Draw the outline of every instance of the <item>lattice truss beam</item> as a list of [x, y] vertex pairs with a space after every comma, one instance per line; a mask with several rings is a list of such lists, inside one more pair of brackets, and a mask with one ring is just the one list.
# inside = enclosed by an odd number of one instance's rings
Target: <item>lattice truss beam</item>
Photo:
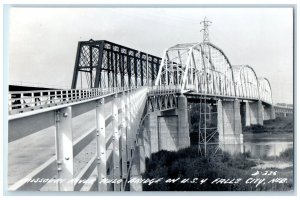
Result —
[[97, 41], [92, 40], [88, 41], [79, 42], [77, 52], [73, 77], [72, 86], [73, 89], [78, 88], [101, 88], [124, 87], [135, 87], [147, 85], [154, 85], [154, 81], [157, 75], [161, 59], [161, 58], [142, 52], [107, 41], [103, 40]]
[[247, 65], [240, 65], [238, 66], [233, 66], [234, 80], [235, 78], [237, 96], [242, 97], [257, 99], [260, 99], [259, 94], [258, 82], [258, 78], [253, 68]]
[[261, 79], [257, 77], [253, 68], [247, 65], [243, 66], [232, 66], [228, 58], [222, 50], [209, 42], [203, 43], [196, 43], [178, 44], [166, 50], [163, 56], [155, 83], [155, 86], [174, 85], [180, 88], [182, 93], [189, 91], [195, 92], [201, 94], [209, 95], [230, 96], [234, 97], [255, 99], [264, 101], [268, 103], [272, 103], [272, 97], [270, 84], [266, 84], [269, 82], [265, 78]]
[[173, 109], [177, 107], [177, 96], [174, 94], [157, 94], [159, 95], [154, 95], [148, 96], [147, 101], [147, 106], [148, 112], [153, 112], [159, 110], [161, 111], [166, 110]]
[[259, 78], [258, 79], [259, 88], [260, 100], [261, 100], [271, 104], [273, 104], [272, 99], [272, 90], [269, 80], [266, 78], [261, 77]]
[[156, 83], [158, 85], [170, 85], [174, 84], [180, 86], [182, 91], [186, 91], [191, 90], [198, 93], [232, 96], [235, 96], [234, 78], [231, 65], [223, 52], [218, 48], [210, 43], [200, 43], [196, 44], [180, 44], [166, 50], [164, 54]]

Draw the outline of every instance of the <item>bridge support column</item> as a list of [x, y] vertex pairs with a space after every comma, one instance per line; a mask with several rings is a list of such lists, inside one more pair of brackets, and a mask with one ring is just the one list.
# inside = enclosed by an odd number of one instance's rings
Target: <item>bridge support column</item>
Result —
[[56, 111], [56, 130], [55, 137], [56, 145], [57, 167], [58, 175], [58, 179], [63, 179], [64, 181], [62, 183], [58, 182], [58, 191], [74, 191], [74, 181], [73, 172], [74, 174], [73, 165], [73, 146], [72, 123], [72, 107], [66, 107]]
[[132, 113], [131, 96], [130, 92], [128, 92], [126, 98], [126, 115], [127, 119], [126, 124], [127, 124], [126, 129], [126, 139], [127, 137], [126, 143], [127, 149], [127, 162], [130, 162], [131, 158], [131, 141], [132, 125]]
[[155, 153], [159, 151], [158, 142], [158, 114], [161, 112], [157, 111], [154, 111], [149, 114], [148, 127], [150, 134], [150, 145], [151, 153]]
[[[112, 112], [113, 120], [112, 124], [113, 128], [113, 178], [115, 179], [119, 179], [121, 178], [120, 167], [120, 151], [119, 142], [120, 136], [118, 128], [118, 108], [119, 100], [116, 94], [112, 103]], [[121, 186], [120, 184], [114, 183], [114, 191], [119, 191], [121, 190]]]
[[261, 101], [256, 101], [258, 102], [249, 102], [250, 116], [250, 121], [251, 125], [263, 125], [263, 106]]
[[250, 112], [249, 102], [245, 102], [241, 103], [241, 116], [242, 126], [245, 127], [249, 127], [251, 125], [251, 121]]
[[179, 122], [178, 111], [174, 109], [170, 110], [162, 111], [160, 116], [158, 116], [158, 149], [160, 150], [177, 151], [179, 146]]
[[264, 108], [264, 113], [263, 111], [264, 115], [263, 114], [264, 119], [262, 120], [266, 120], [275, 119], [275, 111], [273, 105], [266, 105]]
[[142, 183], [135, 181], [142, 179], [141, 173], [144, 173], [145, 171], [145, 153], [143, 141], [144, 135], [143, 136], [144, 130], [141, 126], [141, 129], [139, 129], [137, 141], [136, 143], [137, 143], [134, 150], [133, 158], [131, 167], [130, 185], [130, 191], [134, 191], [137, 192], [142, 191]]
[[276, 118], [275, 109], [273, 105], [271, 107], [271, 119], [275, 119]]
[[148, 115], [145, 121], [145, 126], [146, 126], [144, 130], [143, 131], [143, 140], [145, 155], [146, 158], [150, 158], [151, 154], [151, 132], [149, 127], [150, 123], [150, 119], [149, 115]]
[[[122, 109], [121, 116], [121, 157], [122, 165], [121, 163], [122, 173], [122, 177], [123, 181], [125, 181], [127, 177], [127, 149], [126, 126], [126, 107], [125, 103], [126, 101], [126, 97], [125, 93], [123, 93], [121, 99], [121, 111]], [[124, 185], [124, 182], [123, 183]]]
[[177, 109], [172, 109], [164, 111], [155, 111], [150, 113], [148, 119], [147, 124], [147, 128], [150, 135], [150, 141], [151, 153], [155, 153], [161, 150], [177, 151], [177, 150], [188, 147], [190, 146], [189, 127], [187, 100], [185, 96], [182, 95], [178, 97], [178, 105]]
[[144, 135], [144, 127], [141, 127], [141, 131], [140, 129], [139, 132], [137, 144], [139, 147], [139, 152], [140, 158], [139, 156], [140, 169], [140, 173], [144, 173], [145, 171], [146, 166], [145, 163], [145, 152]]
[[237, 153], [242, 151], [242, 147], [241, 145], [243, 142], [243, 138], [241, 121], [240, 108], [240, 104], [239, 100], [231, 101], [226, 101], [218, 100], [217, 108], [218, 112], [218, 125], [219, 139], [219, 143], [222, 149], [231, 153]]
[[96, 129], [97, 135], [97, 163], [98, 183], [98, 191], [107, 191], [107, 184], [105, 183], [101, 183], [102, 180], [106, 179], [107, 176], [106, 171], [106, 143], [105, 136], [106, 138], [105, 127], [105, 118], [103, 110], [104, 104], [104, 99], [100, 99], [97, 103], [96, 108], [96, 115], [97, 131]]
[[129, 182], [130, 184], [130, 191], [137, 192], [143, 191], [142, 190], [142, 183], [138, 182], [138, 180], [142, 179], [140, 168], [140, 147], [142, 146], [136, 145], [133, 156], [132, 164], [131, 169], [131, 174]]
[[188, 116], [187, 98], [183, 95], [180, 95], [178, 98], [178, 107], [177, 111], [178, 115], [178, 145], [177, 149], [180, 149], [189, 147], [190, 145], [189, 127]]

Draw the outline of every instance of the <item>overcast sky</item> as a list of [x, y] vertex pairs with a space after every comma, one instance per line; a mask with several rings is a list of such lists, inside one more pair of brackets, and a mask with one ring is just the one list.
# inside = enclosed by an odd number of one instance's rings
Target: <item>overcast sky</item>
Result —
[[77, 46], [77, 42], [91, 39], [100, 40], [104, 39], [161, 57], [165, 49], [176, 44], [202, 41], [201, 28], [199, 23], [205, 16], [213, 22], [210, 28], [210, 41], [223, 50], [233, 65], [248, 64], [254, 68], [258, 76], [267, 77], [271, 84], [273, 92], [273, 99], [275, 103], [279, 102], [292, 103], [293, 99], [293, 14], [291, 8], [10, 8], [9, 60], [10, 82], [20, 81], [54, 85], [67, 86], [71, 85]]

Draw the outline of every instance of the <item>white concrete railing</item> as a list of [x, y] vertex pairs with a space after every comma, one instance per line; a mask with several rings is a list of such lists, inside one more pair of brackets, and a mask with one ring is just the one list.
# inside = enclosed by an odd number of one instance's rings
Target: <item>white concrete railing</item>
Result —
[[136, 87], [116, 87], [112, 88], [104, 88], [106, 89], [98, 88], [80, 89], [58, 90], [50, 90], [30, 91], [10, 92], [8, 101], [9, 105], [9, 113], [10, 115], [18, 113], [22, 113], [24, 112], [31, 111], [48, 107], [56, 106], [61, 104], [75, 102], [93, 98], [98, 97], [102, 95], [111, 94], [132, 89], [136, 89]]
[[181, 91], [181, 90], [180, 86], [174, 85], [167, 85], [169, 86], [163, 85], [160, 85], [156, 86], [152, 86], [148, 87], [148, 95], [164, 94], [175, 93], [180, 93]]
[[[9, 152], [10, 160], [14, 160], [19, 163], [18, 159], [21, 153], [23, 161], [27, 159], [30, 165], [34, 165], [30, 171], [28, 167], [23, 167], [22, 173], [18, 174], [19, 178], [12, 182], [9, 186], [10, 191], [22, 190], [37, 191], [35, 190], [58, 191], [81, 191], [94, 190], [97, 185], [96, 179], [92, 184], [81, 182], [78, 180], [85, 180], [97, 176], [99, 181], [106, 178], [112, 179], [125, 178], [130, 174], [127, 170], [127, 161], [131, 161], [132, 150], [135, 144], [139, 124], [146, 103], [147, 95], [147, 88], [139, 87], [141, 88], [130, 90], [117, 92], [88, 99], [80, 102], [68, 103], [35, 112], [21, 113], [10, 116], [8, 125], [9, 131], [9, 148], [16, 149]], [[47, 136], [48, 140], [38, 140], [28, 145], [33, 147], [28, 147], [24, 153], [19, 151], [19, 145], [28, 140], [31, 136], [35, 138], [39, 135]], [[47, 153], [43, 151], [35, 152], [36, 145], [47, 149], [47, 151], [52, 151], [49, 145], [44, 146], [40, 143], [48, 143], [52, 140], [55, 140], [55, 155], [46, 158]], [[85, 154], [85, 148], [96, 140], [96, 150], [88, 160], [79, 160], [80, 154]], [[121, 190], [120, 185], [113, 183], [112, 188], [105, 184], [99, 184], [96, 190], [100, 191], [113, 190]], [[53, 183], [49, 182], [35, 182], [29, 181], [40, 179], [47, 180], [52, 180], [54, 176], [56, 181], [60, 179], [71, 180], [61, 183], [57, 182]], [[87, 164], [76, 173], [74, 167], [80, 165], [79, 161]], [[87, 131], [77, 130], [79, 126], [89, 126]], [[36, 152], [40, 155], [33, 160], [31, 158]], [[89, 115], [88, 122], [81, 119]], [[113, 172], [106, 174], [108, 168]], [[92, 116], [97, 118], [91, 121]], [[122, 157], [123, 162], [119, 163]], [[17, 167], [11, 165], [10, 168]]]

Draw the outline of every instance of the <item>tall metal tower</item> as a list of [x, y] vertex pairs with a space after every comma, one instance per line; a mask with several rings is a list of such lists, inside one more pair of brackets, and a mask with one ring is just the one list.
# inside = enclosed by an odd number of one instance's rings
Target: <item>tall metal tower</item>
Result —
[[199, 31], [202, 32], [203, 30], [203, 43], [209, 42], [209, 32], [208, 28], [212, 22], [207, 20], [206, 16], [203, 21], [200, 22], [200, 25], [203, 24], [203, 28]]

